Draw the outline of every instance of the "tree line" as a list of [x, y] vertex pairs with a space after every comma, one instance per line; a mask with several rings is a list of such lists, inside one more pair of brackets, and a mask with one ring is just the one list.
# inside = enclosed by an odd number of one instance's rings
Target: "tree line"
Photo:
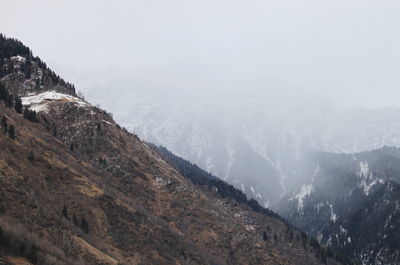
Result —
[[[22, 99], [17, 96], [10, 93], [4, 84], [0, 81], [0, 102], [3, 102], [6, 107], [10, 108], [14, 108], [16, 112], [23, 115], [23, 117], [33, 122], [38, 122], [37, 116], [36, 112], [31, 110], [28, 108], [24, 108], [22, 104]], [[5, 134], [7, 134], [10, 139], [15, 140], [15, 128], [13, 124], [9, 124], [7, 117], [3, 114], [0, 121], [0, 125], [1, 131]]]
[[[4, 76], [13, 72], [13, 70], [9, 62], [10, 57], [17, 56], [23, 56], [26, 60], [25, 64], [22, 65], [23, 69], [21, 69], [25, 74], [28, 79], [30, 77], [32, 62], [36, 63], [46, 74], [55, 84], [59, 84], [75, 92], [75, 88], [74, 85], [65, 81], [47, 66], [48, 65], [38, 57], [33, 56], [32, 51], [21, 42], [19, 40], [12, 38], [8, 38], [4, 35], [0, 33], [0, 78], [4, 77]], [[40, 86], [40, 83], [38, 79], [36, 86]]]
[[240, 203], [244, 204], [250, 207], [253, 211], [264, 214], [268, 216], [276, 218], [286, 223], [288, 222], [282, 217], [273, 211], [265, 208], [260, 205], [256, 200], [252, 198], [248, 199], [246, 195], [240, 190], [222, 180], [203, 170], [196, 165], [182, 158], [175, 155], [166, 148], [162, 146], [157, 146], [153, 144], [149, 143], [153, 150], [154, 150], [170, 165], [174, 168], [182, 175], [190, 180], [193, 184], [207, 187], [208, 190], [214, 190], [221, 196], [225, 198], [231, 198], [235, 200]]

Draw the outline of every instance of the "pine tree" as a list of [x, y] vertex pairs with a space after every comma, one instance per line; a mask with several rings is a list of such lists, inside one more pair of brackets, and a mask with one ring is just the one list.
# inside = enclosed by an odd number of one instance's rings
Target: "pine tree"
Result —
[[6, 89], [4, 84], [1, 81], [0, 84], [0, 100], [4, 100], [5, 101], [8, 95], [8, 93]]
[[41, 80], [37, 79], [35, 85], [35, 90], [39, 90], [40, 88], [40, 81]]
[[23, 115], [24, 117], [25, 118], [31, 121], [32, 122], [37, 122], [36, 113], [35, 111], [30, 110], [27, 108], [25, 108], [24, 111]]
[[83, 216], [81, 219], [81, 224], [80, 224], [83, 231], [87, 234], [88, 234], [89, 230], [89, 225], [85, 218]]
[[21, 99], [17, 97], [15, 100], [14, 105], [15, 110], [19, 113], [21, 114], [22, 112], [22, 107], [23, 107]]
[[10, 139], [14, 140], [15, 138], [15, 130], [13, 125], [10, 125], [8, 131], [8, 135]]
[[34, 155], [32, 151], [30, 151], [27, 158], [28, 158], [29, 161], [33, 162], [35, 159]]
[[263, 235], [263, 240], [266, 241], [268, 240], [268, 237], [266, 232], [264, 230]]
[[69, 219], [67, 209], [67, 208], [64, 204], [62, 211], [63, 216], [67, 219]]
[[30, 79], [31, 78], [32, 70], [30, 66], [28, 64], [29, 61], [27, 61], [27, 67], [25, 71], [25, 77], [26, 79]]
[[8, 127], [7, 120], [5, 116], [3, 116], [1, 120], [1, 128], [2, 128], [4, 133], [7, 133], [8, 129]]
[[291, 229], [289, 236], [289, 242], [292, 242], [294, 238], [294, 235], [292, 230]]
[[10, 108], [13, 106], [13, 102], [12, 95], [7, 93], [5, 101], [6, 106]]

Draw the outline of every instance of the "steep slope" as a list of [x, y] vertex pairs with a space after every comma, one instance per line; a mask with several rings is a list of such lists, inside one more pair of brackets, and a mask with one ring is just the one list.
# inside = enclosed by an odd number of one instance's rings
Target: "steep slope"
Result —
[[232, 185], [225, 182], [216, 177], [209, 173], [199, 168], [197, 165], [193, 164], [186, 160], [173, 154], [166, 148], [161, 146], [157, 146], [153, 144], [149, 144], [151, 148], [157, 152], [165, 161], [175, 169], [183, 176], [187, 178], [196, 185], [202, 186], [224, 197], [231, 198], [235, 200], [240, 203], [246, 204], [253, 210], [257, 212], [263, 213], [269, 216], [274, 217], [284, 222], [287, 222], [277, 214], [270, 210], [259, 205], [259, 203], [254, 198], [248, 199], [246, 195]]
[[[1, 80], [5, 85], [5, 99], [0, 100], [0, 114], [2, 118], [0, 138], [0, 228], [0, 256], [9, 263], [16, 264], [23, 259], [35, 264], [300, 264], [340, 264], [326, 256], [332, 256], [325, 248], [315, 245], [307, 237], [276, 218], [254, 211], [248, 206], [196, 186], [161, 159], [159, 155], [139, 139], [116, 124], [109, 114], [76, 97], [72, 87], [59, 78], [51, 79], [52, 72], [44, 70], [43, 66], [31, 59], [31, 53], [22, 53], [9, 47], [25, 48], [19, 42], [0, 36], [3, 60]], [[25, 71], [25, 64], [29, 64], [31, 73], [43, 73], [43, 76], [29, 76]], [[25, 85], [30, 79], [40, 80], [40, 86]], [[18, 103], [21, 96], [25, 111], [23, 116]], [[28, 108], [38, 111], [37, 115], [29, 115]]]
[[375, 265], [382, 264], [399, 264], [400, 236], [399, 226], [400, 222], [400, 149], [385, 147], [385, 148], [368, 152], [352, 154], [340, 154], [318, 153], [311, 154], [304, 163], [304, 167], [298, 171], [304, 178], [304, 183], [300, 189], [292, 195], [283, 198], [280, 212], [295, 224], [319, 239], [322, 243], [330, 245], [334, 249], [346, 256], [367, 264]]

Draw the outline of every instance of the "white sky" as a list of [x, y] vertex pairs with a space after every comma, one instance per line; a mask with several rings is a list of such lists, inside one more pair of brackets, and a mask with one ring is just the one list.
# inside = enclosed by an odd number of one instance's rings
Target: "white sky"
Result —
[[0, 0], [0, 31], [8, 36], [20, 39], [60, 74], [78, 87], [110, 84], [109, 80], [121, 77], [120, 87], [134, 89], [141, 86], [162, 89], [168, 89], [172, 92], [187, 90], [206, 95], [211, 93], [223, 96], [234, 90], [238, 101], [243, 96], [260, 98], [271, 97], [279, 93], [288, 93], [295, 96], [310, 93], [328, 96], [339, 107], [358, 105], [377, 107], [400, 104], [400, 1], [378, 0], [274, 0], [203, 0], [199, 1], [185, 0], [111, 0]]

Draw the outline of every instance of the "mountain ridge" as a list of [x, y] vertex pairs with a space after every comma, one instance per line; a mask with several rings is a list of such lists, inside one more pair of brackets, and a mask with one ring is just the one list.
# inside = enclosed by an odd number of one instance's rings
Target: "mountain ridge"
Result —
[[[298, 173], [304, 176], [304, 183], [301, 189], [282, 199], [281, 213], [293, 223], [318, 238], [321, 243], [329, 245], [335, 250], [348, 257], [366, 264], [376, 265], [381, 264], [398, 264], [399, 260], [398, 256], [400, 235], [398, 229], [400, 218], [399, 208], [400, 202], [400, 182], [399, 175], [400, 149], [393, 147], [383, 147], [385, 148], [353, 154], [336, 154], [317, 152], [310, 155], [304, 163], [304, 168]], [[303, 187], [308, 187], [307, 192], [303, 192]]]

